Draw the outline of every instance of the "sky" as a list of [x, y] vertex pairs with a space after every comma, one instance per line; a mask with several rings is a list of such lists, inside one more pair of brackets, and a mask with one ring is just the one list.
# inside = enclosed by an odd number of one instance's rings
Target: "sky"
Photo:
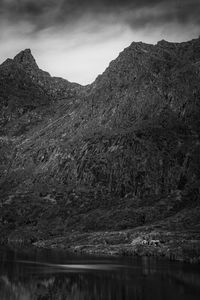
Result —
[[111, 60], [115, 59], [122, 50], [134, 41], [140, 41], [154, 44], [163, 39], [170, 41], [180, 42], [189, 40], [200, 36], [200, 0], [81, 0], [0, 0], [0, 64], [7, 58], [13, 58], [19, 51], [30, 48], [40, 68], [46, 70], [53, 76], [58, 76], [84, 85], [93, 82], [98, 74], [102, 73], [109, 64]]

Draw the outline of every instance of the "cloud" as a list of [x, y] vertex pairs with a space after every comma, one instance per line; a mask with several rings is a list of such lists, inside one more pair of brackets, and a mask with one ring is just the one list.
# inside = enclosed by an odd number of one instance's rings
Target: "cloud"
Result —
[[109, 19], [112, 15], [112, 18], [119, 22], [126, 22], [131, 26], [141, 27], [148, 23], [164, 23], [167, 21], [176, 20], [181, 23], [193, 22], [194, 23], [200, 23], [200, 18], [198, 12], [200, 8], [200, 4], [199, 0], [135, 0], [55, 0], [42, 0], [38, 1], [32, 0], [3, 0], [0, 10], [1, 19], [6, 19], [12, 22], [27, 21], [35, 26], [35, 31], [54, 26], [62, 26], [66, 24], [74, 24], [81, 18], [89, 15], [91, 19], [100, 18], [102, 14]]
[[71, 81], [75, 81], [84, 84], [92, 82], [99, 73], [102, 73], [112, 59], [116, 58], [119, 52], [129, 45], [132, 41], [141, 41], [149, 43], [155, 43], [161, 39], [165, 39], [178, 42], [188, 40], [198, 36], [200, 31], [200, 17], [198, 13], [200, 9], [200, 0], [194, 0], [93, 0], [0, 0], [0, 60], [1, 62], [8, 57], [12, 57], [18, 52], [25, 48], [31, 48], [34, 55], [40, 67], [50, 72], [52, 75], [61, 76]]
[[68, 26], [68, 30], [73, 30], [73, 28], [78, 26], [83, 23], [83, 20], [96, 23], [98, 22], [98, 26], [89, 29], [98, 32], [98, 28], [110, 23], [128, 26], [133, 29], [138, 28], [143, 28], [147, 26], [153, 27], [168, 24], [174, 22], [185, 25], [189, 24], [200, 25], [200, 0], [42, 0], [38, 1], [34, 0], [0, 0], [0, 25], [5, 23], [8, 25], [21, 26], [21, 24], [28, 24], [32, 29], [33, 34], [45, 29], [52, 28], [56, 30]]

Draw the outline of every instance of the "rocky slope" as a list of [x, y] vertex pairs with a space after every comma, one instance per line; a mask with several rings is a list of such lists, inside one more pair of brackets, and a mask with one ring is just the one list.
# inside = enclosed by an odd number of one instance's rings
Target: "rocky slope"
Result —
[[[191, 236], [197, 242], [194, 257], [199, 257], [200, 208], [199, 203], [200, 171], [200, 125], [199, 121], [200, 107], [200, 38], [180, 44], [162, 41], [154, 45], [139, 43], [133, 43], [121, 53], [91, 85], [84, 87], [59, 78], [52, 77], [47, 73], [39, 69], [29, 50], [22, 51], [12, 60], [5, 61], [0, 67], [0, 118], [1, 122], [0, 151], [1, 227], [9, 241], [24, 240], [37, 241], [67, 235], [72, 231], [80, 232], [134, 230], [140, 226], [139, 232], [150, 233], [152, 229], [157, 236], [170, 234], [176, 232], [182, 242], [188, 244]], [[168, 243], [170, 239], [164, 238], [164, 242]], [[140, 241], [143, 247], [148, 244]], [[128, 244], [133, 245], [130, 239]]]

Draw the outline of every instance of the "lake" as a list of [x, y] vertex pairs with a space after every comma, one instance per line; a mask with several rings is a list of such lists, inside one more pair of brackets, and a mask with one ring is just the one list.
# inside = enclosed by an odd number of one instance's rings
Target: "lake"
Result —
[[200, 299], [200, 265], [185, 264], [178, 262], [172, 262], [165, 260], [145, 257], [141, 258], [137, 257], [109, 258], [93, 257], [73, 255], [63, 251], [34, 249], [16, 249], [0, 247], [0, 300], [45, 300], [49, 299], [62, 300], [139, 300], [147, 299], [158, 300], [180, 300]]

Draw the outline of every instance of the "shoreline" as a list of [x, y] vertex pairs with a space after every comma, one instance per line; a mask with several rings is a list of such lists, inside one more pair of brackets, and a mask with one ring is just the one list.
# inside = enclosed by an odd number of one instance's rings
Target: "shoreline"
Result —
[[187, 232], [185, 231], [176, 231], [172, 232], [164, 230], [144, 230], [144, 228], [138, 228], [134, 229], [130, 229], [121, 231], [107, 231], [83, 233], [78, 232], [68, 233], [63, 236], [57, 237], [53, 237], [49, 239], [39, 239], [35, 241], [31, 240], [31, 233], [28, 240], [28, 233], [16, 231], [9, 235], [7, 242], [8, 245], [18, 245], [19, 247], [32, 246], [39, 248], [65, 250], [73, 253], [100, 256], [142, 256], [161, 257], [172, 261], [176, 261], [199, 264], [200, 262], [200, 241], [198, 232], [192, 231]]

